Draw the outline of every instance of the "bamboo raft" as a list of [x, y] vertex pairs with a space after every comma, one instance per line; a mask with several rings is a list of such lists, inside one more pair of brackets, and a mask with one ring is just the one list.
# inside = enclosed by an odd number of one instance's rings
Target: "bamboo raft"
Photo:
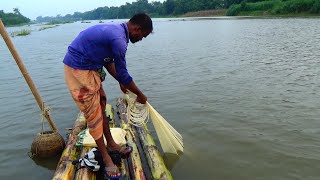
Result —
[[[125, 178], [121, 179], [134, 180], [132, 179], [141, 180], [151, 179], [158, 180], [169, 180], [173, 179], [170, 172], [166, 166], [162, 157], [147, 127], [146, 126], [140, 127], [135, 127], [128, 123], [126, 112], [127, 103], [125, 99], [119, 97], [116, 104], [117, 112], [117, 118], [114, 114], [114, 109], [112, 105], [108, 104], [106, 108], [106, 114], [111, 119], [110, 123], [110, 127], [120, 127], [126, 131], [126, 138], [127, 144], [133, 147], [133, 151], [128, 159], [123, 159], [121, 164], [120, 169]], [[94, 172], [86, 168], [77, 169], [71, 162], [82, 157], [91, 149], [90, 147], [76, 146], [76, 142], [78, 141], [78, 133], [86, 128], [86, 122], [82, 113], [79, 113], [71, 132], [68, 137], [65, 149], [62, 154], [53, 177], [54, 180], [69, 180], [74, 179], [79, 180], [83, 179], [87, 180], [104, 179], [103, 173]]]

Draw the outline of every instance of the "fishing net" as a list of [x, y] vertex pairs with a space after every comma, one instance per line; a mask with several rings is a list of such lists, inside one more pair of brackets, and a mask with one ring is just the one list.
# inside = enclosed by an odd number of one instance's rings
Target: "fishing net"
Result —
[[128, 104], [127, 109], [127, 118], [130, 123], [135, 126], [141, 127], [142, 125], [147, 123], [149, 118], [150, 118], [154, 126], [162, 148], [164, 153], [179, 154], [183, 153], [183, 139], [180, 133], [175, 130], [157, 111], [153, 108], [149, 102], [145, 104], [141, 104], [136, 102], [136, 97], [132, 92], [125, 94], [125, 98]]

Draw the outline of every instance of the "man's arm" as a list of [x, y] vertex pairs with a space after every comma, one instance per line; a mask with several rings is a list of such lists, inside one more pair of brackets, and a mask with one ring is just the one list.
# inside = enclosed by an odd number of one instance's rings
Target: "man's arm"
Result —
[[[137, 101], [143, 104], [145, 104], [147, 100], [147, 98], [140, 90], [136, 85], [133, 80], [127, 84], [121, 84], [119, 81], [120, 87], [120, 89], [125, 93], [126, 93], [126, 89], [130, 90], [132, 92], [137, 95]], [[117, 81], [117, 75], [115, 65], [114, 63], [110, 63], [106, 65], [105, 66], [105, 67], [111, 76], [113, 76]]]
[[126, 61], [125, 57], [127, 49], [127, 44], [126, 40], [120, 39], [114, 39], [111, 43], [112, 47], [112, 51], [114, 60], [114, 65], [108, 69], [111, 70], [111, 73], [115, 72], [115, 76], [117, 80], [120, 84], [120, 86], [123, 85], [124, 87], [137, 95], [137, 101], [143, 104], [145, 104], [147, 100], [147, 98], [140, 90], [136, 85], [133, 80], [131, 76], [129, 74], [126, 67]]
[[111, 76], [119, 82], [120, 88], [123, 93], [127, 93], [127, 90], [124, 85], [121, 84], [117, 79], [116, 75], [116, 71], [114, 63], [108, 63], [108, 64], [104, 66], [107, 70]]
[[117, 80], [116, 73], [115, 64], [113, 63], [108, 63], [108, 64], [104, 66], [107, 70], [111, 76]]
[[132, 82], [131, 80], [131, 82], [125, 85], [124, 85], [126, 89], [130, 90], [132, 92], [137, 95], [137, 101], [140, 103], [145, 104], [147, 100], [147, 98], [140, 90], [136, 85], [133, 80]]

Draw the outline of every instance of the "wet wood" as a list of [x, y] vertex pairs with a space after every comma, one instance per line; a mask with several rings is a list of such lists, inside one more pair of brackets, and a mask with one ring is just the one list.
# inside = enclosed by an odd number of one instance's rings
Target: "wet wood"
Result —
[[146, 157], [151, 174], [153, 180], [154, 179], [159, 179], [168, 180], [173, 179], [170, 172], [165, 165], [162, 157], [156, 146], [152, 137], [149, 131], [146, 126], [140, 127], [135, 127], [131, 125], [127, 122], [126, 109], [126, 103], [124, 99], [120, 98], [117, 101], [117, 105], [119, 113], [120, 119], [124, 120], [124, 121], [126, 125], [125, 129], [126, 128], [130, 129], [131, 132], [136, 133], [137, 133], [142, 147], [143, 147], [144, 156]]
[[67, 140], [66, 146], [62, 154], [60, 159], [53, 177], [54, 180], [69, 180], [73, 178], [73, 176], [75, 168], [73, 164], [72, 165], [72, 161], [77, 159], [80, 150], [75, 145], [78, 139], [78, 135], [80, 131], [84, 130], [86, 127], [86, 122], [84, 117], [82, 113], [81, 112], [76, 120], [72, 131], [68, 137], [68, 142]]

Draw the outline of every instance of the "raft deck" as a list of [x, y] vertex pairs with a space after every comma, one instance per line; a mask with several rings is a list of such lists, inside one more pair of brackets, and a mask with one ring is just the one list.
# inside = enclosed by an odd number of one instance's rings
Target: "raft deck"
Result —
[[[135, 127], [128, 123], [126, 112], [127, 103], [126, 100], [122, 98], [118, 98], [116, 104], [117, 114], [115, 117], [113, 105], [108, 104], [106, 108], [106, 114], [111, 119], [110, 123], [110, 127], [120, 127], [126, 131], [126, 138], [127, 144], [133, 147], [133, 151], [128, 159], [122, 159], [121, 167], [119, 166], [124, 177], [123, 179], [134, 180], [155, 179], [168, 180], [173, 179], [170, 172], [166, 166], [162, 157], [147, 127], [146, 126], [140, 127]], [[76, 143], [78, 140], [78, 135], [82, 130], [86, 129], [86, 122], [82, 113], [79, 113], [71, 132], [69, 134], [65, 149], [62, 154], [53, 177], [54, 180], [89, 179], [93, 180], [98, 179], [105, 179], [102, 171], [94, 172], [86, 168], [79, 169], [71, 163], [76, 160], [84, 156], [87, 152], [91, 150], [91, 147], [77, 146]]]

